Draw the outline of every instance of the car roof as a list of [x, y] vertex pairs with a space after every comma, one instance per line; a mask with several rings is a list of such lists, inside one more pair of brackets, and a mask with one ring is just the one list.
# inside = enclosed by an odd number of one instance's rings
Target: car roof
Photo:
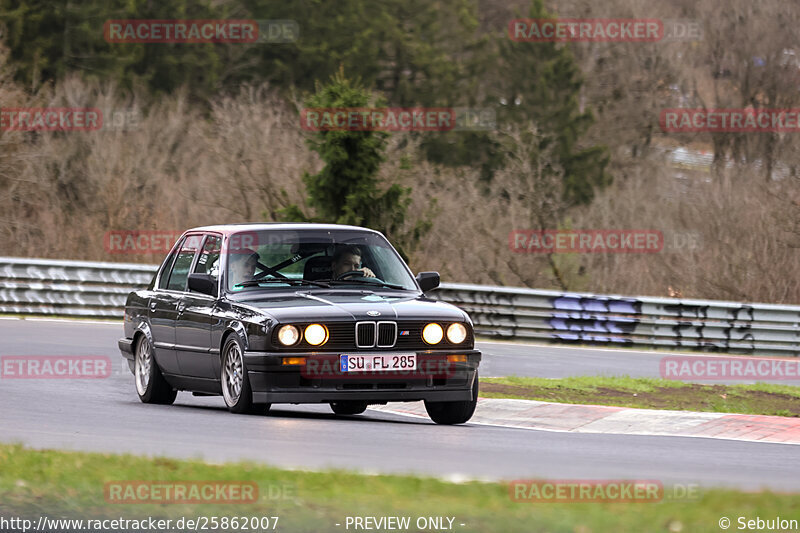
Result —
[[227, 235], [243, 231], [285, 230], [354, 230], [380, 234], [378, 231], [363, 227], [349, 225], [333, 224], [305, 223], [275, 222], [268, 223], [242, 223], [218, 225], [212, 225], [193, 228], [186, 230], [188, 232], [215, 232]]

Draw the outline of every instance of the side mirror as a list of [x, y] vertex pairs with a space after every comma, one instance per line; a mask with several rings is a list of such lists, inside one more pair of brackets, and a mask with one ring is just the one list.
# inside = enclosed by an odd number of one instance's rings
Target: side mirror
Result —
[[416, 277], [417, 282], [423, 292], [427, 292], [436, 288], [440, 286], [440, 276], [438, 272], [420, 272]]
[[216, 296], [217, 288], [217, 281], [211, 275], [207, 274], [191, 273], [188, 277], [188, 286], [189, 290], [212, 296]]

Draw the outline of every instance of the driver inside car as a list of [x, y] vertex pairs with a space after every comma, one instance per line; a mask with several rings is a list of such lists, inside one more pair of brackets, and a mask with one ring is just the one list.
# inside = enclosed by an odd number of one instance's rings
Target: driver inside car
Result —
[[342, 275], [348, 272], [358, 271], [363, 273], [363, 277], [376, 277], [372, 270], [366, 267], [361, 267], [361, 250], [356, 246], [349, 245], [338, 248], [333, 255], [332, 264], [332, 278], [337, 279]]
[[243, 250], [236, 253], [231, 253], [229, 257], [231, 262], [230, 266], [231, 280], [231, 286], [237, 289], [241, 289], [235, 285], [254, 279], [255, 271], [260, 258], [258, 254], [251, 250]]

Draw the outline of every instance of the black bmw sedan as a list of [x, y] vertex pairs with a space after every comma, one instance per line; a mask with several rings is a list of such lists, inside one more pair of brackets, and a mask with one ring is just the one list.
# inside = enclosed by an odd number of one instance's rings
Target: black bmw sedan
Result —
[[148, 287], [131, 293], [126, 300], [124, 323], [125, 336], [118, 341], [122, 355], [127, 358], [139, 397], [145, 403], [172, 404], [178, 391], [189, 391], [197, 395], [221, 395], [231, 413], [264, 413], [274, 403], [329, 403], [334, 413], [352, 415], [364, 412], [369, 404], [423, 400], [431, 420], [441, 424], [462, 424], [472, 417], [477, 401], [480, 352], [474, 349], [472, 322], [465, 312], [449, 304], [427, 298], [424, 294], [440, 285], [438, 272], [423, 272], [414, 277], [405, 262], [380, 232], [354, 226], [309, 224], [246, 224], [202, 227], [185, 232], [168, 255]]

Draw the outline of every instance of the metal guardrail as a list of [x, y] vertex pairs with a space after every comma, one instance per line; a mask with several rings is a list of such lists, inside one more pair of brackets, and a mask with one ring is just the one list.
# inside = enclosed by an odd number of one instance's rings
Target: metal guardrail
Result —
[[[588, 344], [617, 345], [771, 355], [800, 356], [800, 307], [715, 301], [581, 294], [529, 289], [445, 283], [431, 297], [454, 304], [469, 312], [478, 335], [511, 339]], [[0, 313], [77, 316], [82, 317], [120, 317], [128, 292], [149, 283], [157, 267], [152, 265], [49, 260], [0, 257]]]
[[120, 318], [128, 293], [136, 288], [147, 285], [151, 280], [157, 267], [153, 265], [146, 265], [33, 259], [0, 257], [0, 313]]
[[800, 306], [787, 306], [764, 304], [744, 304], [735, 302], [582, 294], [519, 288], [510, 288], [461, 284], [445, 284], [435, 297], [459, 306], [470, 314], [477, 334], [507, 338], [587, 344], [617, 345], [769, 355], [800, 356]]

